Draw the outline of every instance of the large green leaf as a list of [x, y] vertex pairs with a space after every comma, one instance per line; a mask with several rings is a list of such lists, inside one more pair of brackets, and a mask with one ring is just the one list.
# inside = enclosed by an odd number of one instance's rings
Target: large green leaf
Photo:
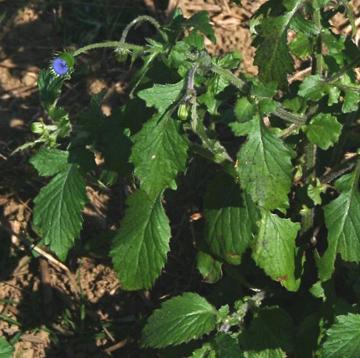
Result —
[[326, 333], [327, 337], [322, 350], [322, 358], [356, 358], [360, 357], [360, 314], [354, 314], [350, 313], [347, 315], [337, 316], [336, 321]]
[[13, 356], [13, 348], [7, 341], [4, 337], [0, 337], [0, 357], [3, 358], [12, 358]]
[[244, 330], [240, 337], [240, 343], [245, 353], [245, 358], [282, 358], [286, 356], [284, 352], [291, 352], [294, 347], [294, 325], [292, 319], [283, 309], [275, 307], [269, 307], [258, 312], [248, 328]]
[[293, 61], [288, 49], [287, 40], [287, 32], [291, 20], [296, 13], [298, 9], [303, 2], [303, 0], [295, 0], [297, 1], [292, 1], [288, 8], [289, 11], [282, 16], [265, 18], [262, 23], [260, 33], [262, 40], [256, 51], [255, 59], [255, 63], [259, 68], [259, 75], [262, 80], [266, 82], [276, 82], [282, 85], [287, 83], [287, 75], [293, 71]]
[[[241, 186], [248, 192], [255, 203], [269, 210], [278, 209], [284, 211], [288, 206], [288, 194], [290, 190], [292, 181], [292, 174], [291, 153], [280, 138], [276, 137], [271, 130], [266, 127], [258, 116], [255, 116], [253, 120], [239, 125], [246, 126], [246, 131], [249, 133], [248, 140], [241, 148], [238, 154], [238, 169]], [[233, 131], [235, 126], [232, 126]]]
[[324, 207], [325, 222], [328, 232], [328, 238], [327, 236], [328, 245], [327, 249], [322, 257], [318, 259], [319, 276], [323, 281], [330, 278], [334, 269], [335, 260], [338, 253], [340, 254], [343, 260], [353, 262], [360, 262], [360, 194], [358, 186], [360, 171], [360, 163], [352, 173], [342, 176], [336, 183], [336, 187], [340, 193], [340, 196]]
[[205, 205], [204, 216], [206, 221], [205, 226], [205, 239], [211, 252], [216, 256], [221, 258], [231, 264], [240, 264], [242, 255], [248, 247], [256, 232], [256, 224], [259, 214], [255, 206], [249, 196], [241, 193], [240, 186], [235, 182], [233, 178], [225, 174], [219, 174], [213, 180], [208, 187], [205, 199]]
[[171, 345], [177, 345], [195, 339], [199, 338], [210, 332], [215, 328], [217, 317], [217, 310], [212, 305], [208, 303], [206, 299], [194, 293], [187, 292], [179, 296], [175, 297], [164, 302], [161, 307], [153, 312], [143, 330], [143, 345], [152, 347], [159, 348]]
[[161, 197], [151, 198], [143, 191], [137, 191], [128, 198], [127, 203], [128, 207], [118, 232], [114, 239], [113, 247], [111, 254], [116, 272], [117, 272], [123, 288], [127, 290], [136, 290], [150, 288], [159, 275], [166, 262], [167, 254], [169, 250], [169, 242], [171, 234], [170, 229], [169, 222], [161, 202]]
[[170, 117], [166, 116], [161, 118], [155, 116], [146, 123], [140, 131], [134, 137], [134, 144], [132, 149], [131, 160], [135, 167], [135, 174], [140, 180], [141, 184], [141, 188], [151, 196], [157, 195], [162, 190], [169, 187], [173, 189], [176, 188], [175, 179], [178, 173], [184, 170], [186, 166], [188, 145], [187, 141], [180, 134], [177, 122]]
[[341, 133], [342, 125], [338, 122], [336, 117], [328, 113], [320, 113], [312, 118], [310, 122], [306, 128], [306, 134], [309, 140], [314, 144], [318, 145], [321, 149], [326, 150], [337, 142]]
[[150, 88], [142, 90], [138, 92], [138, 96], [145, 101], [148, 107], [155, 107], [161, 114], [165, 112], [174, 102], [180, 98], [180, 94], [184, 87], [184, 79], [174, 84], [164, 84], [166, 85], [158, 84], [154, 84], [154, 86]]
[[68, 161], [68, 152], [53, 148], [52, 149], [48, 148], [43, 148], [30, 159], [30, 162], [35, 168], [41, 176], [52, 176], [64, 170], [69, 166]]
[[81, 213], [87, 200], [86, 191], [86, 187], [84, 179], [76, 165], [68, 165], [66, 169], [57, 174], [45, 187], [43, 187], [38, 195], [34, 200], [35, 205], [33, 216], [33, 224], [39, 234], [44, 240], [45, 244], [50, 246], [50, 249], [54, 251], [60, 259], [65, 259], [69, 250], [73, 245], [75, 239], [79, 236], [83, 221]]
[[261, 220], [259, 224], [259, 232], [253, 250], [252, 256], [258, 266], [262, 268], [271, 278], [279, 282], [290, 291], [297, 291], [300, 282], [295, 278], [295, 270], [296, 266], [295, 261], [297, 251], [295, 240], [301, 224], [295, 223], [289, 219], [285, 219], [266, 211], [263, 211]]

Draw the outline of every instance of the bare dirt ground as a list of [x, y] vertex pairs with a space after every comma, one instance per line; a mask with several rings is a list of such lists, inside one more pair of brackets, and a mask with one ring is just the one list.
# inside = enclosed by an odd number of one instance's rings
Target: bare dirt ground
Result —
[[[31, 137], [29, 126], [40, 114], [36, 85], [37, 77], [41, 68], [46, 66], [54, 51], [63, 48], [64, 42], [73, 44], [74, 39], [67, 38], [64, 30], [66, 14], [77, 9], [61, 5], [48, 6], [46, 1], [0, 1], [0, 10], [7, 15], [0, 22], [0, 218], [0, 335], [13, 339], [16, 348], [15, 357], [28, 358], [53, 357], [99, 357], [112, 355], [118, 357], [153, 356], [149, 353], [140, 355], [134, 341], [144, 318], [161, 297], [186, 289], [202, 289], [200, 280], [193, 267], [191, 262], [179, 262], [176, 255], [172, 255], [164, 276], [153, 291], [142, 294], [123, 292], [108, 259], [95, 253], [108, 249], [102, 247], [85, 256], [78, 252], [76, 258], [71, 258], [66, 268], [26, 248], [21, 240], [27, 232], [31, 232], [30, 222], [33, 199], [42, 183], [27, 162], [30, 153], [11, 155], [12, 151]], [[238, 49], [243, 57], [243, 70], [256, 74], [256, 68], [253, 64], [254, 51], [249, 30], [249, 20], [254, 12], [266, 0], [242, 0], [242, 6], [238, 6], [227, 0], [182, 0], [178, 2], [170, 1], [169, 11], [177, 2], [186, 16], [200, 10], [208, 10], [216, 32], [217, 45], [209, 45], [209, 51], [219, 53]], [[89, 57], [83, 60], [87, 66], [89, 73], [67, 88], [63, 97], [71, 98], [70, 103], [80, 106], [87, 103], [89, 96], [103, 89], [108, 91], [104, 111], [110, 111], [112, 104], [123, 92], [126, 87], [126, 74], [120, 71], [108, 74], [106, 60], [100, 69], [96, 59]], [[89, 188], [90, 204], [86, 210], [85, 234], [93, 237], [92, 243], [107, 239], [101, 233], [117, 224], [123, 197], [121, 190], [110, 193], [98, 192]], [[119, 37], [115, 27], [106, 28], [105, 34], [99, 34], [102, 30], [98, 20], [91, 25], [84, 42], [103, 37]], [[116, 1], [105, 1], [109, 17], [115, 10], [127, 11], [135, 2], [123, 1], [120, 7]], [[146, 13], [164, 16], [164, 12], [159, 11], [154, 2], [147, 0], [136, 5]], [[90, 37], [93, 30], [99, 32]], [[111, 211], [110, 220], [105, 217]], [[344, 25], [344, 31], [348, 31], [348, 27]]]

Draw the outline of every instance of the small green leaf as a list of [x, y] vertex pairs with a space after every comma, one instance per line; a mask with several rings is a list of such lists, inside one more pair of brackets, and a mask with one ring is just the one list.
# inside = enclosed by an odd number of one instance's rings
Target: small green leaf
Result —
[[156, 195], [166, 188], [176, 189], [175, 179], [178, 173], [185, 170], [187, 157], [188, 144], [186, 140], [179, 132], [179, 126], [177, 122], [170, 117], [166, 116], [162, 118], [155, 116], [147, 122], [139, 132], [133, 137], [134, 143], [130, 159], [135, 167], [135, 174], [140, 180], [141, 184], [141, 188], [151, 196]]
[[318, 145], [321, 149], [326, 150], [331, 146], [337, 143], [341, 133], [342, 125], [338, 122], [336, 117], [328, 113], [320, 113], [313, 117], [310, 122], [306, 128], [306, 134], [309, 140], [314, 144]]
[[180, 99], [180, 95], [184, 87], [184, 79], [174, 84], [164, 84], [166, 85], [158, 84], [154, 84], [153, 87], [139, 91], [138, 96], [145, 101], [148, 107], [154, 107], [158, 110], [160, 114], [163, 114], [176, 100]]
[[258, 211], [248, 195], [242, 195], [239, 185], [229, 176], [225, 174], [218, 174], [210, 184], [206, 193], [204, 206], [205, 228], [205, 240], [210, 250], [213, 254], [231, 264], [240, 264], [242, 255], [246, 250], [253, 239], [256, 231], [256, 221], [259, 216]]
[[172, 345], [177, 345], [191, 340], [200, 338], [204, 335], [211, 332], [216, 327], [217, 312], [214, 306], [208, 303], [206, 299], [194, 293], [188, 292], [168, 300], [163, 303], [160, 308], [153, 312], [143, 330], [143, 345], [155, 348], [160, 348]]
[[312, 54], [312, 47], [313, 45], [311, 39], [307, 34], [300, 32], [296, 34], [296, 38], [292, 41], [291, 42], [289, 46], [292, 53], [297, 57], [301, 59], [305, 59]]
[[342, 112], [344, 113], [348, 113], [353, 112], [358, 110], [359, 106], [360, 98], [360, 94], [358, 91], [348, 90], [346, 92], [345, 90], [345, 95], [343, 104], [342, 108]]
[[251, 197], [254, 202], [263, 207], [270, 210], [277, 209], [285, 211], [288, 206], [288, 194], [290, 191], [292, 179], [292, 175], [291, 152], [285, 145], [282, 140], [275, 136], [262, 122], [258, 115], [251, 122], [247, 122], [247, 129], [249, 132], [248, 140], [241, 148], [238, 154], [238, 170], [240, 178], [240, 184]]
[[4, 337], [0, 337], [0, 357], [3, 358], [12, 358], [14, 349], [13, 348], [7, 341]]
[[307, 192], [308, 195], [313, 201], [315, 205], [320, 205], [322, 201], [321, 197], [321, 193], [325, 193], [327, 188], [327, 187], [324, 183], [323, 185], [317, 177], [315, 181], [315, 182], [308, 185]]
[[30, 162], [35, 168], [41, 176], [52, 176], [66, 169], [69, 165], [68, 161], [68, 157], [69, 153], [68, 152], [53, 148], [52, 149], [48, 148], [42, 148], [39, 152], [34, 155], [30, 160]]
[[327, 249], [321, 258], [317, 258], [319, 271], [319, 275], [322, 281], [329, 279], [333, 273], [336, 256], [339, 252], [343, 260], [353, 262], [360, 262], [360, 194], [358, 186], [360, 171], [358, 164], [353, 173], [347, 174], [341, 177], [336, 183], [336, 188], [341, 192], [340, 196], [324, 207], [325, 222], [328, 232], [328, 238], [327, 236], [328, 245]]
[[334, 323], [326, 333], [327, 337], [322, 350], [322, 357], [327, 358], [356, 358], [360, 357], [360, 314], [355, 314], [349, 313], [349, 314], [336, 317], [336, 323]]
[[199, 11], [189, 18], [186, 23], [186, 26], [191, 27], [193, 27], [204, 34], [206, 36], [214, 43], [216, 43], [216, 39], [213, 28], [210, 24], [210, 22], [209, 15], [207, 11]]
[[38, 195], [34, 200], [35, 205], [33, 223], [37, 231], [44, 240], [45, 244], [50, 246], [50, 249], [55, 252], [58, 257], [64, 261], [70, 248], [72, 247], [75, 240], [79, 236], [83, 221], [81, 213], [87, 200], [86, 191], [86, 187], [84, 179], [76, 165], [69, 165], [66, 169], [58, 174], [44, 187], [43, 187]]
[[264, 211], [259, 226], [259, 232], [253, 250], [252, 256], [257, 265], [263, 269], [266, 274], [290, 291], [295, 291], [299, 288], [300, 280], [295, 277], [295, 272], [296, 266], [295, 261], [297, 253], [295, 240], [300, 227], [300, 223], [295, 223], [288, 219], [281, 218], [274, 214]]
[[161, 203], [161, 197], [152, 198], [142, 191], [137, 191], [128, 198], [127, 203], [128, 207], [126, 211], [125, 216], [122, 220], [120, 228], [114, 239], [111, 255], [113, 260], [114, 268], [118, 275], [123, 288], [127, 290], [137, 290], [150, 288], [159, 275], [166, 262], [171, 232], [168, 219]]
[[235, 116], [238, 121], [241, 122], [246, 122], [252, 119], [256, 112], [256, 107], [254, 104], [250, 103], [248, 99], [245, 97], [240, 97], [236, 102], [234, 109]]
[[222, 276], [222, 263], [218, 261], [210, 255], [202, 251], [199, 251], [196, 258], [197, 268], [203, 277], [204, 281], [210, 283], [214, 283], [218, 281]]
[[319, 75], [312, 75], [307, 77], [306, 77], [301, 84], [299, 90], [298, 94], [302, 97], [306, 98], [306, 99], [314, 101], [318, 101], [323, 97], [328, 94], [329, 89], [329, 85], [324, 81], [322, 79]]

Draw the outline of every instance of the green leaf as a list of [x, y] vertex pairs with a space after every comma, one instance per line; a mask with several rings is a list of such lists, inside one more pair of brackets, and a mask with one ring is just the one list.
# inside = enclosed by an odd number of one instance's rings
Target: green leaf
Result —
[[175, 180], [178, 173], [184, 170], [186, 166], [188, 145], [187, 141], [180, 135], [178, 123], [170, 117], [166, 116], [162, 118], [155, 116], [146, 123], [140, 131], [133, 137], [134, 143], [130, 159], [135, 166], [135, 174], [140, 180], [141, 184], [141, 188], [151, 196], [156, 195], [164, 189], [169, 187], [175, 190], [176, 186]]
[[256, 221], [259, 217], [258, 211], [248, 195], [242, 195], [239, 185], [235, 182], [233, 178], [225, 174], [218, 174], [209, 185], [205, 198], [204, 208], [205, 226], [205, 240], [211, 252], [216, 256], [221, 258], [231, 264], [240, 264], [242, 255], [246, 250], [253, 239], [256, 231]]
[[331, 146], [337, 143], [341, 133], [342, 125], [338, 122], [336, 117], [328, 113], [320, 113], [313, 117], [310, 122], [307, 126], [305, 131], [308, 138], [312, 143], [318, 145], [321, 149], [326, 150]]
[[251, 123], [248, 122], [247, 129], [249, 133], [248, 140], [241, 148], [237, 157], [239, 161], [238, 168], [241, 186], [249, 193], [253, 201], [266, 209], [271, 210], [275, 209], [284, 210], [288, 207], [288, 194], [291, 188], [292, 176], [291, 151], [285, 145], [282, 140], [275, 136], [262, 122], [259, 116], [255, 116]]
[[322, 281], [324, 281], [330, 278], [334, 269], [335, 260], [338, 253], [340, 254], [343, 260], [353, 262], [360, 262], [360, 193], [358, 187], [360, 167], [359, 163], [353, 173], [347, 174], [338, 179], [336, 183], [336, 188], [342, 193], [337, 198], [324, 207], [325, 222], [328, 232], [328, 238], [327, 236], [328, 245], [327, 249], [322, 257], [317, 259], [319, 271], [319, 275]]
[[114, 239], [113, 246], [111, 253], [115, 270], [118, 274], [122, 287], [127, 290], [137, 290], [150, 288], [159, 275], [166, 262], [167, 254], [169, 250], [169, 242], [171, 234], [169, 222], [161, 202], [161, 197], [151, 198], [143, 191], [137, 191], [127, 199], [127, 209], [119, 230]]
[[221, 279], [222, 275], [222, 263], [213, 258], [212, 256], [202, 251], [199, 251], [196, 258], [197, 266], [197, 268], [203, 277], [204, 281], [208, 283], [214, 283]]
[[314, 101], [318, 101], [323, 97], [328, 94], [329, 89], [329, 85], [324, 81], [322, 79], [319, 75], [312, 75], [307, 77], [306, 77], [301, 84], [299, 90], [298, 94], [302, 97], [306, 98], [306, 99]]
[[217, 358], [217, 357], [216, 353], [211, 344], [207, 342], [208, 343], [204, 343], [202, 347], [199, 348], [192, 352], [191, 358]]
[[162, 304], [160, 309], [155, 310], [149, 318], [143, 330], [143, 345], [155, 348], [160, 348], [172, 345], [177, 345], [191, 340], [200, 338], [204, 335], [211, 332], [216, 327], [217, 312], [214, 306], [208, 303], [206, 299], [194, 293], [188, 292], [168, 300]]
[[77, 166], [73, 165], [69, 165], [65, 170], [59, 173], [44, 187], [43, 187], [38, 195], [34, 200], [35, 205], [34, 210], [33, 224], [39, 234], [44, 240], [45, 244], [50, 246], [50, 249], [55, 252], [58, 257], [64, 261], [70, 248], [72, 247], [75, 240], [79, 236], [83, 221], [81, 213], [87, 200], [86, 191], [86, 184]]
[[360, 357], [360, 314], [355, 314], [349, 313], [349, 314], [336, 317], [336, 323], [334, 323], [326, 333], [327, 337], [322, 350], [322, 357], [327, 358], [356, 358]]
[[288, 219], [281, 218], [276, 215], [269, 212], [264, 211], [259, 226], [259, 232], [253, 250], [252, 256], [257, 265], [263, 269], [266, 274], [290, 291], [297, 291], [300, 282], [295, 276], [295, 271], [296, 267], [295, 260], [297, 252], [295, 240], [300, 227], [300, 223], [295, 223]]
[[240, 122], [246, 122], [252, 119], [256, 112], [256, 107], [254, 104], [250, 103], [248, 99], [246, 97], [242, 97], [237, 100], [234, 108], [235, 118]]
[[281, 85], [285, 85], [287, 82], [287, 75], [293, 71], [293, 61], [290, 55], [287, 43], [287, 32], [291, 20], [296, 13], [303, 0], [292, 1], [290, 11], [285, 14], [285, 15], [277, 17], [268, 17], [264, 19], [261, 28], [261, 33], [262, 41], [257, 48], [255, 59], [255, 64], [259, 66], [259, 75], [262, 80], [266, 82], [274, 81]]
[[12, 358], [14, 349], [13, 348], [7, 341], [4, 337], [0, 337], [0, 357], [3, 358]]
[[42, 148], [41, 150], [32, 157], [31, 156], [30, 162], [38, 172], [42, 176], [52, 176], [66, 169], [69, 165], [68, 161], [68, 157], [69, 153], [68, 152], [53, 148], [52, 149], [48, 148]]
[[344, 113], [348, 113], [353, 112], [358, 110], [359, 106], [360, 98], [360, 94], [358, 91], [348, 90], [346, 92], [345, 90], [344, 103], [343, 101], [342, 112]]
[[249, 328], [244, 330], [240, 337], [240, 343], [245, 352], [245, 357], [254, 358], [263, 358], [267, 357], [272, 358], [282, 358], [286, 356], [283, 352], [292, 352], [294, 345], [294, 325], [292, 319], [283, 309], [275, 307], [270, 307], [259, 311], [251, 323]]
[[210, 22], [209, 15], [207, 11], [199, 11], [189, 18], [186, 23], [186, 26], [191, 27], [193, 27], [204, 34], [206, 36], [214, 43], [216, 43], [216, 39], [213, 28], [210, 24]]
[[306, 34], [302, 32], [300, 32], [296, 34], [296, 38], [292, 41], [291, 42], [289, 46], [292, 53], [297, 57], [301, 59], [305, 59], [312, 54], [312, 47], [313, 45], [310, 37]]
[[158, 84], [154, 84], [153, 87], [139, 91], [138, 96], [145, 101], [148, 107], [154, 107], [158, 110], [160, 114], [163, 114], [176, 100], [180, 99], [180, 95], [184, 87], [184, 79], [174, 84], [164, 84], [166, 85]]

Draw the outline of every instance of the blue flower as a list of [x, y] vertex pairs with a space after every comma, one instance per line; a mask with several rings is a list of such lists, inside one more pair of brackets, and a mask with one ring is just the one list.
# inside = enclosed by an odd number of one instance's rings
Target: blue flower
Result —
[[68, 73], [69, 71], [69, 67], [66, 61], [63, 59], [59, 57], [56, 57], [52, 62], [52, 68], [55, 74], [59, 76], [62, 76]]

